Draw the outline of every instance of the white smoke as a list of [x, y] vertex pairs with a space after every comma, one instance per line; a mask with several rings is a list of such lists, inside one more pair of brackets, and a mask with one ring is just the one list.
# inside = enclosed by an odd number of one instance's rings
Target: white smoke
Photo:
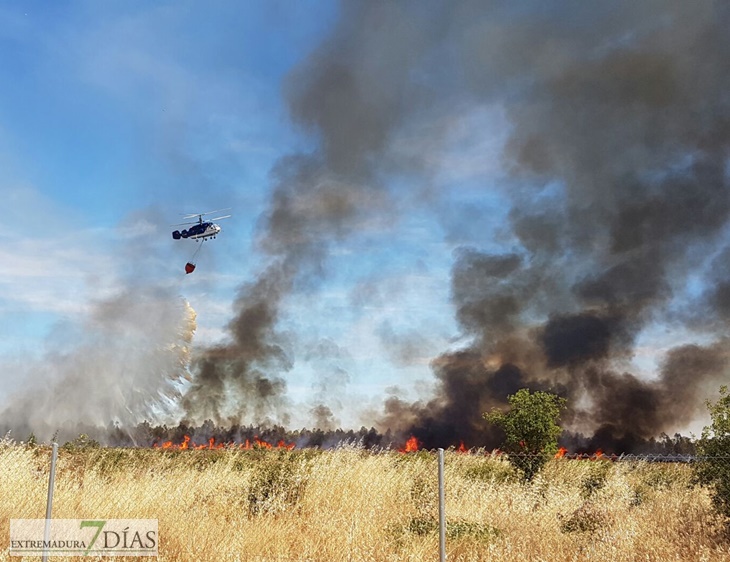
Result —
[[181, 385], [189, 376], [191, 345], [196, 327], [196, 313], [187, 301], [159, 289], [137, 288], [129, 289], [91, 305], [78, 330], [74, 329], [71, 343], [66, 336], [61, 344], [48, 343], [50, 349], [39, 358], [15, 365], [13, 376], [23, 379], [20, 387], [0, 408], [0, 425], [12, 430], [16, 438], [24, 438], [26, 433], [34, 432], [39, 439], [46, 439], [57, 431], [72, 433], [79, 425], [106, 426], [111, 422], [128, 427], [145, 420], [167, 421], [174, 418]]

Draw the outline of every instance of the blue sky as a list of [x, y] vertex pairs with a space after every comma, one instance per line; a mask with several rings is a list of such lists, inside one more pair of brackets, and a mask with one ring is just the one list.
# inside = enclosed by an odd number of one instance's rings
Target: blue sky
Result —
[[[197, 312], [196, 346], [222, 341], [238, 286], [253, 277], [262, 263], [253, 240], [270, 189], [269, 170], [276, 159], [294, 150], [309, 150], [316, 142], [290, 122], [282, 97], [282, 79], [320, 41], [337, 15], [336, 3], [262, 2], [220, 3], [213, 10], [195, 3], [79, 2], [0, 5], [0, 104], [0, 193], [6, 230], [0, 234], [4, 275], [0, 285], [0, 352], [6, 363], [47, 360], [48, 353], [72, 342], [95, 304], [127, 285], [173, 287]], [[332, 340], [346, 351], [349, 395], [360, 405], [372, 399], [375, 410], [385, 388], [398, 384], [412, 394], [416, 383], [430, 380], [429, 355], [392, 362], [380, 343], [389, 334], [411, 334], [418, 325], [420, 340], [437, 354], [458, 336], [449, 299], [449, 271], [457, 239], [429, 213], [422, 211], [404, 218], [394, 232], [365, 232], [333, 248], [325, 281], [314, 291], [286, 302], [280, 329], [299, 333], [296, 367], [287, 377], [291, 394], [304, 400], [313, 392], [312, 372], [318, 367], [307, 363], [304, 348], [319, 340]], [[455, 213], [473, 203], [468, 181], [481, 174], [494, 175], [497, 166], [458, 146], [474, 138], [464, 116], [443, 156], [459, 164], [454, 168], [435, 161], [433, 170], [449, 184], [464, 184], [451, 202]], [[168, 228], [185, 213], [231, 207], [234, 216], [221, 224], [224, 234], [202, 249], [195, 274], [185, 277], [183, 266], [196, 247], [191, 241], [173, 242]], [[6, 377], [0, 389], [7, 396], [24, 383], [18, 377]], [[496, 152], [500, 135], [487, 132], [478, 142]], [[355, 425], [359, 420], [344, 407], [339, 416]], [[494, 117], [483, 111], [473, 114], [485, 123]]]
[[[410, 400], [430, 397], [435, 379], [429, 362], [446, 351], [468, 346], [482, 335], [459, 324], [452, 296], [452, 269], [466, 246], [487, 256], [513, 255], [527, 264], [515, 280], [515, 291], [544, 274], [543, 284], [526, 297], [515, 338], [557, 314], [577, 314], [586, 303], [575, 296], [584, 282], [607, 274], [616, 263], [632, 266], [637, 252], [612, 250], [610, 226], [633, 201], [627, 188], [601, 189], [600, 182], [636, 172], [647, 144], [646, 176], [682, 175], [693, 157], [656, 149], [642, 129], [634, 140], [632, 104], [592, 106], [594, 96], [575, 96], [590, 119], [560, 113], [573, 111], [539, 90], [565, 87], [565, 97], [576, 94], [563, 80], [633, 43], [674, 55], [701, 25], [676, 40], [679, 47], [651, 39], [662, 32], [650, 12], [627, 2], [616, 22], [581, 12], [569, 20], [531, 8], [496, 10], [494, 18], [477, 6], [395, 3], [380, 8], [393, 19], [357, 20], [359, 3], [262, 1], [240, 2], [58, 2], [0, 3], [0, 200], [2, 204], [0, 306], [0, 404], [25, 386], [41, 386], [61, 376], [51, 365], [60, 358], [75, 364], [75, 353], [117, 362], [127, 351], [133, 364], [147, 356], [119, 343], [163, 347], [174, 326], [160, 326], [160, 341], [149, 332], [143, 308], [129, 307], [129, 323], [110, 324], [109, 303], [121, 295], [162, 294], [187, 301], [197, 315], [192, 354], [227, 341], [239, 291], [259, 275], [271, 257], [262, 247], [276, 181], [271, 169], [287, 155], [330, 151], [335, 171], [338, 125], [316, 106], [339, 100], [308, 98], [330, 75], [316, 75], [326, 47], [356, 68], [355, 77], [369, 82], [361, 110], [393, 111], [399, 121], [385, 125], [387, 141], [363, 146], [381, 159], [369, 179], [380, 184], [383, 206], [363, 200], [365, 211], [349, 233], [327, 240], [315, 283], [302, 279], [281, 303], [275, 329], [293, 365], [286, 375], [291, 425], [308, 424], [310, 407], [331, 389], [337, 397], [330, 404], [339, 423], [358, 426], [377, 417], [389, 392]], [[717, 334], [688, 320], [688, 303], [701, 300], [711, 265], [727, 242], [727, 228], [678, 240], [703, 247], [704, 259], [668, 252], [676, 234], [651, 215], [635, 237], [667, 264], [659, 276], [671, 280], [669, 304], [653, 300], [631, 351], [616, 364], [651, 379], [665, 351], [682, 342], [713, 342]], [[184, 214], [231, 207], [232, 218], [220, 222], [224, 233], [203, 247], [192, 276], [182, 269], [197, 247], [193, 241], [174, 241], [169, 233]], [[564, 246], [547, 260], [547, 242], [520, 231], [522, 218], [537, 224], [543, 218]], [[596, 133], [597, 152], [611, 153], [598, 172], [588, 169], [593, 154], [582, 138], [594, 118], [619, 135]], [[544, 154], [512, 141], [539, 139], [545, 130], [554, 130]], [[497, 284], [484, 290], [496, 300], [513, 291]], [[89, 349], [117, 347], [122, 356], [91, 353]], [[666, 235], [668, 243], [643, 240], [646, 232]], [[592, 219], [598, 222], [589, 239], [579, 233]], [[390, 49], [389, 39], [402, 35], [403, 50]], [[132, 376], [129, 383], [168, 395]], [[551, 220], [575, 219], [576, 226], [555, 226]], [[692, 68], [679, 61], [677, 75], [691, 75]], [[618, 99], [626, 90], [603, 85]], [[150, 311], [149, 318], [169, 320], [170, 315]], [[540, 157], [550, 160], [546, 180]], [[693, 129], [678, 119], [677, 130]], [[442, 27], [442, 10], [452, 18]], [[701, 262], [690, 275], [686, 267]]]

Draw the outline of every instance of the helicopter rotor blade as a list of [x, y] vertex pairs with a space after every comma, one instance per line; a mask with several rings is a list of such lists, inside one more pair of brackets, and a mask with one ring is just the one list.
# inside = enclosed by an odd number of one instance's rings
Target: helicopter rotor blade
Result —
[[233, 215], [229, 215], [231, 214], [215, 218], [209, 219], [211, 222], [219, 220], [228, 218], [232, 216]]
[[223, 208], [225, 209], [220, 209], [212, 211], [201, 213], [196, 213], [185, 215], [184, 214], [183, 218], [188, 218], [201, 217], [210, 214], [217, 213], [229, 210], [232, 208]]

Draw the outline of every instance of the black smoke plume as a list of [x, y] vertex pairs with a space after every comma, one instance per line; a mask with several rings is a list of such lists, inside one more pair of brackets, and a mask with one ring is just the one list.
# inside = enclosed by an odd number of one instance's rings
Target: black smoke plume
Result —
[[[442, 395], [422, 411], [410, 430], [416, 434], [457, 421], [461, 412], [479, 413], [519, 386], [552, 390], [568, 397], [571, 407], [567, 422], [600, 435], [603, 448], [648, 438], [691, 422], [708, 391], [728, 377], [726, 278], [713, 280], [702, 261], [728, 244], [730, 118], [728, 65], [730, 42], [723, 30], [730, 21], [727, 7], [702, 2], [696, 13], [680, 3], [614, 4], [609, 14], [565, 4], [550, 12], [476, 9], [466, 21], [469, 8], [462, 4], [455, 14], [462, 36], [459, 55], [474, 96], [503, 102], [512, 127], [505, 155], [523, 188], [512, 193], [510, 222], [516, 250], [510, 255], [493, 255], [473, 249], [462, 253], [454, 266], [452, 289], [459, 323], [474, 341], [467, 351], [445, 354], [433, 362]], [[670, 322], [674, 296], [683, 292], [692, 276], [707, 279], [706, 300], [714, 306], [699, 338], [707, 344], [682, 344], [666, 352], [664, 362], [652, 380], [627, 371], [639, 334], [655, 322]], [[509, 385], [502, 380], [505, 367], [510, 369]]]
[[[430, 401], [409, 403], [396, 396], [387, 399], [380, 426], [416, 434], [429, 446], [447, 445], [463, 438], [469, 445], [490, 444], [496, 437], [479, 421], [482, 411], [505, 404], [506, 396], [521, 387], [556, 391], [570, 399], [566, 423], [573, 429], [600, 435], [606, 446], [649, 438], [691, 422], [707, 393], [728, 375], [728, 288], [727, 273], [728, 252], [730, 121], [730, 7], [717, 2], [615, 2], [608, 4], [466, 2], [343, 2], [339, 21], [331, 35], [292, 72], [284, 88], [292, 117], [319, 141], [316, 151], [284, 157], [272, 172], [273, 195], [259, 229], [259, 245], [272, 262], [256, 280], [242, 289], [228, 345], [206, 351], [195, 365], [195, 384], [184, 401], [189, 417], [243, 422], [246, 404], [256, 404], [258, 416], [274, 414], [285, 401], [284, 373], [293, 361], [277, 337], [276, 322], [282, 301], [326, 276], [328, 248], [370, 221], [397, 220], [401, 207], [394, 205], [386, 183], [389, 176], [410, 178], [414, 189], [406, 204], [440, 212], [437, 180], [430, 176], [431, 147], [440, 145], [447, 131], [425, 125], [450, 113], [487, 106], [500, 108], [509, 125], [502, 163], [508, 172], [498, 187], [485, 180], [483, 191], [496, 190], [512, 206], [501, 237], [509, 251], [497, 254], [479, 248], [493, 245], [489, 238], [457, 251], [451, 281], [457, 321], [471, 344], [433, 359], [438, 394]], [[631, 371], [640, 335], [658, 324], [692, 329], [697, 337], [669, 349], [653, 378]], [[397, 151], [408, 131], [428, 131], [407, 155]], [[699, 296], [689, 286], [700, 278], [704, 287]], [[329, 417], [325, 403], [316, 409], [317, 417]]]

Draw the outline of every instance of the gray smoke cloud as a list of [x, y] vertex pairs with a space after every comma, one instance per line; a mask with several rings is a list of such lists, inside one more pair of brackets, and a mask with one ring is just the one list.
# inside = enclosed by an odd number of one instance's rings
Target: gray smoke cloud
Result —
[[[698, 412], [703, 390], [728, 378], [728, 283], [726, 273], [728, 260], [730, 112], [730, 7], [714, 2], [616, 2], [610, 4], [466, 2], [343, 2], [337, 27], [290, 75], [284, 87], [292, 119], [319, 141], [314, 152], [283, 157], [272, 170], [272, 198], [259, 226], [259, 245], [272, 264], [242, 290], [230, 329], [233, 343], [207, 351], [196, 365], [194, 386], [185, 401], [191, 418], [227, 419], [251, 400], [268, 416], [284, 407], [286, 386], [282, 374], [292, 365], [275, 331], [279, 307], [292, 292], [312, 287], [325, 275], [330, 245], [377, 220], [395, 220], [405, 208], [395, 205], [386, 183], [390, 173], [410, 178], [417, 187], [398, 203], [441, 210], [428, 153], [401, 159], [395, 145], [405, 131], [428, 130], [430, 137], [418, 146], [437, 147], [449, 128], [423, 125], [457, 108], [499, 106], [509, 128], [502, 161], [507, 174], [500, 187], [484, 186], [483, 190], [497, 190], [512, 205], [503, 238], [511, 249], [497, 255], [481, 249], [479, 241], [457, 251], [452, 274], [452, 294], [458, 323], [473, 343], [467, 348], [443, 354], [432, 363], [439, 390], [432, 402], [410, 404], [394, 395], [386, 403], [381, 425], [411, 432], [425, 440], [488, 440], [479, 419], [482, 411], [504, 403], [506, 395], [523, 386], [557, 391], [571, 399], [568, 421], [576, 429], [599, 432], [609, 440], [631, 435], [643, 439], [688, 422]], [[668, 352], [654, 379], [646, 380], [628, 368], [640, 334], [653, 323], [681, 318], [703, 338], [703, 344], [688, 342]], [[694, 299], [688, 308], [704, 311], [704, 317], [687, 312], [672, 317], [675, 297]], [[702, 278], [707, 286], [699, 298], [686, 290], [691, 278]], [[325, 403], [315, 414], [324, 424], [332, 416]], [[491, 219], [468, 213], [469, 221]]]
[[[196, 357], [193, 363], [194, 379], [182, 402], [188, 421], [211, 420], [217, 423], [240, 423], [247, 420], [247, 416], [253, 416], [259, 421], [278, 421], [272, 417], [283, 416], [282, 422], [286, 422], [284, 392], [286, 388], [285, 381], [279, 376], [268, 376], [269, 371], [279, 372], [286, 371], [291, 364], [284, 347], [277, 339], [275, 329], [280, 299], [290, 281], [290, 273], [283, 269], [271, 267], [255, 282], [241, 288], [238, 299], [239, 313], [229, 324], [228, 329], [234, 339], [231, 343], [206, 349]], [[232, 405], [229, 400], [230, 396], [235, 399]]]
[[129, 428], [145, 420], [173, 420], [181, 397], [181, 383], [190, 378], [189, 367], [192, 341], [196, 327], [196, 313], [185, 300], [171, 295], [169, 291], [157, 288], [136, 287], [92, 303], [88, 312], [78, 326], [68, 326], [69, 332], [47, 342], [48, 351], [37, 359], [25, 358], [14, 367], [13, 376], [21, 378], [23, 382], [0, 408], [1, 432], [11, 431], [15, 439], [24, 439], [32, 432], [41, 440], [48, 440], [55, 432], [62, 441], [78, 436], [78, 427], [96, 428], [116, 424], [123, 428]]
[[[647, 438], [688, 423], [696, 413], [705, 390], [728, 378], [727, 322], [722, 316], [726, 280], [708, 278], [707, 298], [720, 321], [706, 337], [717, 339], [711, 345], [683, 345], [668, 352], [656, 379], [647, 381], [621, 369], [632, 355], [637, 335], [653, 321], [665, 318], [672, 299], [691, 275], [704, 275], [695, 258], [725, 244], [730, 207], [727, 166], [729, 145], [728, 66], [729, 42], [723, 30], [730, 20], [727, 8], [709, 2], [690, 7], [680, 3], [611, 4], [611, 15], [561, 3], [550, 13], [496, 11], [465, 24], [461, 53], [468, 82], [476, 96], [501, 97], [512, 126], [505, 154], [514, 178], [525, 187], [512, 193], [511, 228], [521, 251], [508, 255], [491, 255], [473, 249], [460, 256], [454, 267], [452, 286], [457, 317], [465, 331], [476, 338], [470, 355], [446, 354], [433, 364], [441, 383], [443, 407], [424, 411], [423, 436], [450, 423], [456, 403], [475, 413], [519, 386], [554, 389], [570, 397], [572, 421], [581, 429], [599, 431], [607, 441], [626, 437]], [[462, 391], [468, 384], [451, 384], [469, 370], [480, 372], [470, 394]], [[514, 384], [495, 386], [507, 366], [514, 371], [507, 379]], [[466, 431], [469, 438], [480, 439], [476, 432]]]
[[[402, 110], [403, 101], [394, 98], [384, 89], [382, 99], [372, 102], [372, 91], [361, 66], [348, 59], [360, 55], [344, 53], [341, 61], [329, 57], [329, 47], [324, 46], [293, 71], [284, 87], [293, 121], [316, 135], [321, 141], [319, 151], [283, 156], [271, 170], [272, 193], [268, 208], [259, 222], [257, 247], [272, 260], [253, 283], [244, 285], [234, 308], [235, 316], [228, 327], [232, 342], [203, 352], [194, 365], [195, 380], [183, 403], [187, 418], [192, 421], [211, 419], [218, 423], [287, 422], [286, 382], [280, 374], [291, 368], [291, 361], [277, 342], [276, 325], [282, 300], [293, 292], [315, 285], [326, 273], [327, 253], [333, 242], [343, 239], [362, 228], [372, 227], [372, 221], [382, 221], [389, 214], [388, 195], [378, 179], [374, 162], [386, 147], [392, 117]], [[312, 409], [316, 425], [331, 426], [334, 414], [328, 406], [319, 404]], [[247, 404], [254, 404], [255, 411], [251, 413]]]
[[[327, 254], [333, 242], [345, 239], [354, 232], [386, 221], [394, 212], [391, 199], [378, 174], [380, 159], [385, 157], [391, 135], [397, 128], [399, 116], [408, 112], [414, 101], [401, 95], [404, 89], [413, 89], [407, 70], [420, 59], [429, 42], [428, 31], [414, 26], [404, 41], [405, 50], [386, 51], [367, 30], [368, 21], [389, 35], [404, 32], [398, 29], [402, 15], [398, 6], [384, 4], [374, 10], [366, 4], [344, 4], [341, 21], [333, 35], [293, 70], [283, 86], [292, 120], [319, 140], [318, 148], [311, 153], [290, 154], [280, 159], [271, 171], [272, 193], [268, 208], [259, 222], [257, 247], [271, 258], [271, 263], [252, 284], [242, 288], [229, 329], [233, 342], [205, 352], [194, 368], [195, 382], [183, 401], [187, 417], [194, 422], [209, 418], [217, 422], [252, 422], [246, 403], [264, 404], [263, 410], [257, 413], [268, 421], [286, 419], [286, 383], [280, 375], [290, 364], [279, 364], [273, 374], [260, 368], [260, 364], [279, 354], [279, 347], [271, 345], [282, 300], [294, 291], [312, 286], [325, 275]], [[241, 336], [249, 337], [237, 329], [253, 311], [264, 307], [268, 313], [258, 316], [253, 338], [242, 341]], [[319, 404], [312, 410], [316, 424], [330, 426], [334, 417], [328, 405]], [[267, 396], [258, 393], [259, 380], [277, 382], [267, 386]], [[258, 287], [265, 287], [266, 302], [260, 300]], [[392, 10], [400, 16], [392, 21], [388, 15]], [[379, 51], [375, 59], [370, 59], [372, 49]]]

